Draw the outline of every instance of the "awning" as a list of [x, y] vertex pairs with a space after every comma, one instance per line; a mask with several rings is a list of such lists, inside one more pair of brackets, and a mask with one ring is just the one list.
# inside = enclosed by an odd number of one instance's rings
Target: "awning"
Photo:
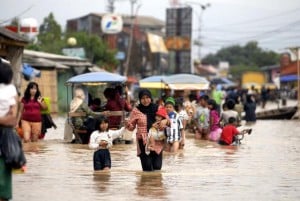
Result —
[[66, 83], [67, 84], [74, 84], [78, 83], [85, 85], [99, 85], [107, 83], [124, 83], [127, 79], [127, 78], [118, 74], [116, 74], [108, 72], [91, 72], [89, 73], [81, 74], [73, 77], [69, 79]]
[[209, 89], [209, 82], [205, 77], [197, 76], [199, 75], [187, 74], [174, 74], [176, 75], [165, 76], [167, 77], [163, 78], [164, 83], [170, 88], [174, 90], [205, 90]]
[[166, 76], [151, 76], [140, 80], [139, 83], [140, 87], [143, 88], [161, 89], [167, 88], [167, 87], [163, 81], [163, 78]]
[[209, 83], [205, 84], [167, 84], [168, 88], [175, 90], [205, 90], [209, 89]]
[[280, 82], [289, 82], [299, 80], [297, 78], [299, 77], [296, 75], [283, 75], [285, 76], [280, 76]]

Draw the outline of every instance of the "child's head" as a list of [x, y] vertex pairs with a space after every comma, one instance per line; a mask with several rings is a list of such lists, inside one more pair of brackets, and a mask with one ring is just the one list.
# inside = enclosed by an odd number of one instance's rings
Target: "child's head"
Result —
[[207, 105], [210, 110], [217, 110], [218, 108], [218, 106], [215, 100], [214, 99], [210, 99], [207, 101]]
[[103, 116], [102, 116], [98, 118], [96, 126], [97, 124], [98, 128], [97, 128], [100, 132], [104, 132], [109, 130], [109, 121], [107, 117]]
[[207, 105], [207, 101], [209, 100], [209, 96], [207, 95], [203, 95], [199, 98], [199, 102], [202, 107], [206, 107]]
[[13, 76], [13, 72], [11, 66], [7, 63], [1, 60], [3, 59], [0, 59], [0, 60], [0, 83], [5, 84], [10, 84], [12, 82]]
[[230, 99], [226, 101], [226, 105], [229, 110], [233, 110], [235, 106], [235, 101], [232, 99]]
[[175, 108], [175, 101], [173, 97], [168, 97], [165, 101], [165, 107], [167, 111], [167, 113], [174, 112]]
[[231, 117], [228, 119], [228, 123], [232, 125], [236, 125], [237, 121], [235, 117]]
[[159, 107], [159, 108], [156, 113], [156, 118], [155, 116], [156, 121], [160, 121], [167, 118], [167, 112], [165, 108], [163, 107]]

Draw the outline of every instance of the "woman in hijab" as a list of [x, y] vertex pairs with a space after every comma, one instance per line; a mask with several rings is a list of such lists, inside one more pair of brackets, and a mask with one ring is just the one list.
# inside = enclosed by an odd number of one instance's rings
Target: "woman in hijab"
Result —
[[[145, 146], [147, 141], [147, 137], [149, 129], [151, 128], [155, 121], [155, 115], [158, 109], [158, 105], [154, 104], [152, 98], [151, 92], [146, 89], [142, 89], [139, 93], [138, 98], [139, 96], [139, 105], [133, 109], [131, 113], [128, 121], [126, 126], [128, 130], [132, 131], [137, 128], [136, 136], [137, 148], [137, 155], [140, 159], [143, 171], [149, 171], [160, 170], [162, 166], [162, 156], [164, 144], [164, 141], [155, 141], [154, 147], [154, 151], [150, 151], [150, 153], [148, 156], [145, 152]], [[165, 127], [169, 123], [168, 119], [161, 121], [160, 127]]]

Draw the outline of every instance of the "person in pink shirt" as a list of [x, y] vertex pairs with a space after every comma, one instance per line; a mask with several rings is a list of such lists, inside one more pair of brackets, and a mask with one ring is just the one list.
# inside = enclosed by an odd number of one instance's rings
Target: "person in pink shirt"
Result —
[[208, 107], [210, 111], [210, 127], [209, 140], [214, 141], [219, 141], [219, 140], [222, 130], [219, 123], [220, 121], [220, 116], [218, 110], [218, 106], [215, 100], [211, 99], [209, 99], [207, 103]]

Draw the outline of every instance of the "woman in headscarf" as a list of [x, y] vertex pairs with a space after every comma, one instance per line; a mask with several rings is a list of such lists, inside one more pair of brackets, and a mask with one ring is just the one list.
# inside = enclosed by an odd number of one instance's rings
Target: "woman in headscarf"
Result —
[[[155, 115], [158, 109], [158, 105], [153, 103], [152, 96], [150, 91], [146, 89], [142, 89], [139, 93], [138, 98], [139, 96], [139, 105], [132, 110], [131, 114], [126, 126], [128, 130], [132, 131], [137, 128], [136, 136], [137, 146], [137, 155], [140, 159], [143, 171], [149, 171], [160, 170], [162, 166], [162, 158], [164, 143], [164, 141], [155, 141], [154, 147], [154, 151], [150, 151], [150, 153], [148, 156], [145, 152], [145, 146], [147, 141], [147, 137], [149, 129], [151, 128], [155, 121]], [[161, 121], [160, 127], [165, 127], [167, 123], [169, 123], [168, 119]]]

